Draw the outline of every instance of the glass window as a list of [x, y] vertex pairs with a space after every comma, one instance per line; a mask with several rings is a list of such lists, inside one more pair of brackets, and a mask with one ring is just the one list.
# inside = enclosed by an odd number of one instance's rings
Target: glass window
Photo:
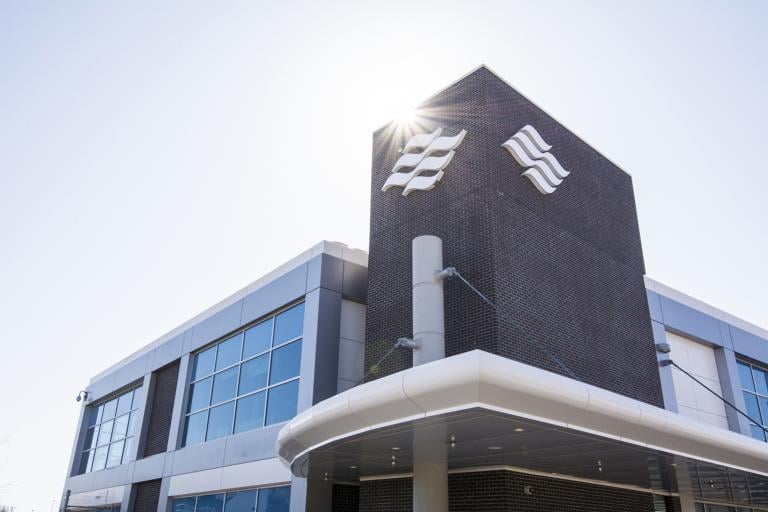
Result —
[[79, 469], [81, 473], [117, 466], [125, 462], [133, 441], [133, 424], [138, 410], [138, 402], [135, 398], [138, 388], [134, 388], [111, 397], [100, 403], [90, 406], [89, 422], [94, 424], [86, 430]]
[[220, 370], [228, 367], [240, 361], [241, 351], [241, 346], [242, 334], [239, 334], [222, 342], [218, 346], [218, 352], [216, 364], [216, 370]]
[[287, 310], [276, 316], [275, 323], [273, 346], [279, 345], [287, 341], [300, 337], [303, 331], [304, 308], [304, 304], [302, 303]]
[[184, 439], [184, 446], [202, 443], [205, 439], [205, 432], [206, 428], [208, 411], [204, 410], [202, 412], [188, 416], [186, 421]]
[[269, 392], [266, 423], [268, 425], [288, 420], [296, 415], [298, 388], [298, 379], [270, 389]]
[[237, 384], [238, 368], [234, 367], [219, 373], [214, 376], [214, 380], [213, 389], [211, 397], [211, 404], [213, 405], [232, 398], [236, 395]]
[[233, 492], [227, 493], [225, 500], [224, 512], [251, 512], [255, 511], [257, 490], [246, 490], [248, 491]]
[[301, 356], [301, 341], [297, 341], [276, 349], [272, 353], [272, 359], [270, 377], [270, 384], [275, 384], [297, 376], [299, 375]]
[[190, 382], [183, 440], [184, 446], [288, 420], [297, 413], [298, 380], [300, 375], [304, 305], [298, 304], [266, 319], [194, 355]]
[[177, 498], [173, 500], [172, 512], [194, 512], [195, 506], [196, 497], [186, 497], [184, 498]]
[[210, 395], [212, 378], [210, 377], [192, 384], [190, 394], [190, 399], [188, 408], [188, 412], [196, 411], [207, 407], [210, 403]]
[[222, 512], [224, 499], [224, 494], [215, 494], [200, 496], [197, 499], [196, 512]]
[[754, 366], [752, 368], [755, 386], [757, 392], [764, 395], [768, 395], [768, 374], [767, 372]]
[[211, 408], [209, 414], [208, 426], [206, 440], [211, 440], [232, 434], [232, 428], [235, 402], [229, 402], [217, 407]]
[[743, 389], [754, 391], [755, 389], [751, 373], [751, 369], [749, 365], [738, 360], [737, 364], [740, 378]]
[[244, 397], [238, 400], [237, 405], [237, 409], [234, 432], [237, 433], [261, 427], [264, 419], [265, 392], [261, 392]]
[[272, 318], [259, 324], [245, 331], [243, 358], [245, 359], [254, 355], [259, 354], [269, 349], [271, 345], [273, 322]]
[[135, 437], [130, 437], [125, 439], [124, 444], [122, 463], [126, 463], [131, 461], [133, 456], [132, 452], [132, 448]]
[[759, 426], [754, 424], [750, 424], [751, 432], [752, 437], [759, 440], [764, 441], [766, 440], [764, 429]]
[[243, 395], [262, 388], [267, 385], [267, 378], [269, 366], [269, 354], [265, 354], [243, 363], [240, 373], [239, 395]]
[[192, 375], [192, 380], [197, 380], [202, 377], [209, 375], [213, 372], [216, 355], [216, 345], [200, 353], [196, 354], [194, 361]]
[[758, 367], [745, 361], [737, 361], [738, 370], [743, 392], [747, 415], [755, 422], [760, 422], [760, 426], [754, 423], [750, 425], [752, 437], [764, 441], [766, 440], [766, 435], [763, 427], [768, 427], [768, 371]]
[[123, 449], [125, 441], [122, 440], [115, 443], [111, 444], [109, 448], [109, 452], [106, 465], [107, 468], [116, 466], [121, 464], [122, 459]]
[[757, 396], [751, 393], [745, 391], [743, 392], [746, 408], [747, 415], [755, 421], [760, 421], [761, 417], [758, 405]]
[[290, 503], [290, 487], [286, 486], [284, 487], [278, 487], [262, 489], [259, 490], [258, 503], [257, 512], [288, 512]]

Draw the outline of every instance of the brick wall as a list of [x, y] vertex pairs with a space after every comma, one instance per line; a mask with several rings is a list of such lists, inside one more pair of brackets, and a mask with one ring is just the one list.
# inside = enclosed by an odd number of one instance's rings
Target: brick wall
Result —
[[157, 512], [159, 501], [160, 490], [161, 484], [161, 480], [152, 480], [135, 484], [135, 496], [134, 498], [132, 512]]
[[176, 391], [180, 363], [178, 361], [156, 371], [154, 375], [154, 390], [151, 399], [151, 407], [143, 456], [147, 457], [156, 454], [166, 452], [171, 425], [171, 421]]
[[[512, 510], [519, 512], [671, 512], [679, 510], [679, 501], [640, 492], [498, 470], [492, 471], [449, 475], [449, 511], [454, 512], [504, 512]], [[376, 511], [387, 512], [410, 512], [412, 508], [412, 481], [408, 478], [360, 482], [360, 512]], [[526, 486], [531, 486], [532, 494], [526, 495], [524, 491]]]
[[355, 485], [350, 485], [334, 484], [332, 490], [332, 504], [331, 508], [332, 512], [358, 512], [359, 508], [360, 487]]
[[[441, 126], [448, 136], [466, 128], [468, 134], [435, 189], [403, 197], [397, 189], [380, 190], [409, 135], [386, 126], [374, 134], [373, 149], [368, 299], [365, 364], [368, 371], [400, 336], [411, 335], [411, 239], [427, 233], [443, 238], [445, 264], [454, 266], [498, 306], [498, 315], [457, 280], [446, 282], [446, 352], [449, 356], [477, 348], [563, 374], [574, 373], [580, 380], [659, 406], [663, 404], [643, 278], [644, 266], [631, 178], [483, 67], [427, 102], [429, 114], [422, 132]], [[554, 194], [543, 196], [520, 174], [523, 170], [500, 145], [525, 124], [533, 124], [552, 147], [551, 152], [570, 173]], [[398, 349], [368, 379], [373, 379], [411, 367], [411, 352]]]

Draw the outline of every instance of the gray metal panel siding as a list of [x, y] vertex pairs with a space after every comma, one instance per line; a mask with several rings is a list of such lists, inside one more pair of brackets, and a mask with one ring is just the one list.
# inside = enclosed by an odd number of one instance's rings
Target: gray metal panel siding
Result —
[[661, 307], [663, 314], [664, 322], [668, 329], [690, 337], [697, 338], [717, 346], [723, 346], [718, 320], [706, 314], [664, 296], [660, 296]]
[[736, 352], [763, 364], [768, 364], [768, 341], [734, 326], [730, 326], [730, 332], [732, 339], [734, 349]]

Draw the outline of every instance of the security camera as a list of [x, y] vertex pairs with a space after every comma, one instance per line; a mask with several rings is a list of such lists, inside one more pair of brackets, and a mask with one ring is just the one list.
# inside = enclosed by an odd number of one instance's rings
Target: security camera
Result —
[[87, 391], [83, 391], [81, 390], [78, 394], [76, 398], [76, 401], [79, 402], [84, 399], [87, 399], [88, 395], [88, 393]]

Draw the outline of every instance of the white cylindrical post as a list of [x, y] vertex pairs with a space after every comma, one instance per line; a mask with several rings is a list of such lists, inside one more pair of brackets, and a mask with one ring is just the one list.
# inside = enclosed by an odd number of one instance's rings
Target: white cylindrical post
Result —
[[413, 364], [414, 366], [445, 358], [444, 298], [443, 291], [443, 280], [435, 276], [443, 269], [442, 240], [436, 236], [424, 235], [412, 239], [412, 282], [413, 322], [413, 338], [420, 346], [413, 351]]

